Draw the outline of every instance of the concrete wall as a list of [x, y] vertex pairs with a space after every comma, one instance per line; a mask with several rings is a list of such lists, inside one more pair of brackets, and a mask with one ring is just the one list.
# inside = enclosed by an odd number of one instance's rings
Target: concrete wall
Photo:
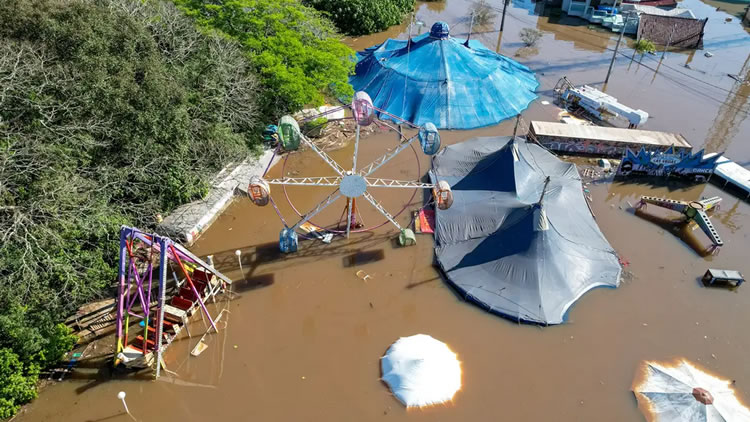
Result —
[[[228, 166], [217, 175], [212, 184], [210, 192], [205, 199], [186, 204], [176, 209], [159, 224], [156, 231], [160, 234], [166, 235], [188, 246], [192, 245], [197, 239], [233, 201], [237, 192], [245, 192], [251, 177], [255, 175], [261, 176], [264, 172], [274, 154], [272, 150], [266, 150], [257, 160], [249, 158], [241, 163]], [[280, 157], [276, 156], [272, 165], [279, 161]]]

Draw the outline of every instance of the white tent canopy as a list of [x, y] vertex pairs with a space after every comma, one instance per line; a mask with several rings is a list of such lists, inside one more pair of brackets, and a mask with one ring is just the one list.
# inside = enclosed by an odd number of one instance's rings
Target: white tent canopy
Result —
[[633, 389], [640, 407], [650, 422], [717, 422], [750, 421], [750, 411], [740, 403], [731, 387], [731, 382], [714, 376], [699, 369], [685, 359], [671, 365], [645, 361], [641, 368], [641, 372], [634, 382]]
[[451, 400], [456, 392], [461, 388], [461, 371], [460, 364], [455, 353], [450, 350], [447, 345], [427, 335], [418, 334], [408, 337], [402, 337], [392, 345], [381, 359], [382, 379], [389, 387], [396, 398], [408, 407], [419, 407], [443, 403]]

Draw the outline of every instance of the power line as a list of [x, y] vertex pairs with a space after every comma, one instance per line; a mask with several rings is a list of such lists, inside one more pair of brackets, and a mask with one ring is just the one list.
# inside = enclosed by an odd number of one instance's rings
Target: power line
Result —
[[[729, 104], [729, 101], [718, 99], [705, 92], [699, 90], [698, 88], [690, 87], [666, 73], [660, 73], [662, 77], [672, 82], [684, 90], [711, 100], [717, 103], [721, 106], [724, 105], [743, 113], [750, 113], [750, 111], [743, 108]], [[713, 88], [728, 94], [732, 93], [732, 91], [688, 74], [666, 64], [662, 63], [663, 66], [691, 79], [701, 82]], [[580, 33], [584, 35], [597, 37], [602, 39], [611, 40], [611, 36], [600, 34], [595, 32], [579, 30], [571, 26], [565, 26], [571, 30]], [[507, 14], [517, 21], [527, 24], [536, 26], [538, 22], [523, 19], [508, 11]], [[593, 43], [581, 40], [575, 40], [577, 42], [610, 51], [615, 50], [607, 46], [603, 47]], [[659, 73], [656, 69], [640, 62], [639, 65], [656, 73]], [[629, 58], [626, 54], [620, 51], [618, 55]], [[501, 11], [502, 9], [490, 6], [490, 8], [496, 11]], [[500, 31], [484, 31], [484, 33], [492, 33]]]
[[[665, 63], [662, 63], [662, 66], [664, 66], [691, 79], [701, 82], [716, 89], [721, 90], [727, 93], [732, 93], [731, 89], [727, 89], [723, 87], [713, 84], [702, 79], [698, 78], [680, 70], [679, 68], [676, 68]], [[658, 61], [655, 57], [648, 56], [650, 57], [648, 58]]]
[[[729, 107], [745, 114], [750, 113], [750, 109], [745, 109], [740, 106], [736, 106], [729, 104], [729, 101], [718, 99], [706, 93], [694, 88], [690, 88], [674, 78], [670, 76], [665, 74], [661, 74], [662, 77], [669, 80], [685, 90], [704, 97], [716, 102], [721, 106], [725, 105]], [[655, 69], [645, 64], [639, 63], [639, 65], [644, 67], [658, 74], [657, 69]], [[627, 58], [628, 57], [624, 53], [620, 53], [620, 55]]]
[[[728, 104], [728, 101], [721, 100], [711, 96], [709, 94], [687, 86], [681, 83], [677, 80], [662, 72], [661, 76], [675, 83], [681, 88], [710, 99], [722, 105], [727, 105], [747, 114], [748, 111], [740, 107], [733, 106]], [[678, 69], [663, 63], [662, 65], [682, 75], [703, 83], [711, 87], [722, 91], [728, 94], [732, 92], [731, 90], [724, 88], [703, 80], [681, 71]], [[593, 33], [581, 31], [571, 27], [574, 31], [584, 34], [589, 34], [604, 39], [611, 40], [610, 37]], [[600, 47], [601, 46], [581, 40], [577, 40], [581, 43], [596, 47]], [[529, 22], [517, 17], [509, 12], [509, 15], [519, 21], [529, 23]], [[652, 67], [639, 63], [642, 66], [655, 72], [657, 71]], [[614, 51], [609, 46], [605, 46], [604, 49], [610, 51]], [[624, 52], [618, 52], [622, 57], [628, 57]], [[655, 58], [649, 56], [649, 58], [656, 60]]]
[[[731, 90], [711, 83], [705, 80], [694, 76], [682, 71], [678, 68], [662, 63], [663, 66], [692, 79], [727, 93], [731, 93]], [[596, 33], [596, 32], [580, 30], [571, 26], [566, 26], [571, 30], [585, 35], [597, 37], [608, 41], [612, 40], [610, 36]], [[534, 22], [520, 18], [509, 11], [508, 15], [521, 22], [532, 25], [535, 25], [539, 22]], [[581, 42], [593, 46], [600, 47], [597, 45], [579, 40]], [[708, 41], [720, 38], [709, 38], [704, 40], [704, 42]], [[610, 51], [614, 50], [606, 45], [605, 49]], [[656, 58], [648, 56], [650, 58], [656, 60]], [[497, 11], [501, 9], [493, 8]]]

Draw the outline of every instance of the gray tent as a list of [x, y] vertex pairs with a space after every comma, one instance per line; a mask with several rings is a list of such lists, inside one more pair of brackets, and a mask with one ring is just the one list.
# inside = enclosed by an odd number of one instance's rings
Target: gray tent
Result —
[[431, 179], [448, 181], [453, 191], [454, 203], [448, 210], [438, 210], [436, 216], [436, 254], [439, 263], [451, 284], [469, 300], [492, 312], [517, 321], [542, 324], [558, 324], [563, 322], [568, 308], [588, 290], [598, 286], [618, 287], [621, 270], [618, 257], [599, 229], [585, 201], [580, 178], [575, 165], [561, 161], [538, 145], [509, 137], [486, 137], [473, 139], [445, 148], [434, 157]]

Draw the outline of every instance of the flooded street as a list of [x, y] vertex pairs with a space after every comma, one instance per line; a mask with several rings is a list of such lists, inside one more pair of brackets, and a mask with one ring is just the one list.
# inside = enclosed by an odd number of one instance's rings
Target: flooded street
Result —
[[[129, 408], [137, 421], [215, 420], [220, 421], [370, 421], [381, 420], [460, 421], [467, 420], [548, 421], [643, 421], [630, 386], [640, 361], [685, 357], [732, 381], [741, 398], [750, 405], [750, 367], [746, 360], [750, 345], [750, 286], [734, 290], [701, 287], [699, 279], [708, 267], [734, 269], [750, 276], [750, 204], [712, 185], [608, 183], [590, 183], [593, 210], [603, 233], [624, 261], [626, 274], [619, 289], [592, 289], [570, 309], [568, 324], [543, 328], [517, 324], [485, 312], [458, 297], [433, 266], [432, 236], [417, 234], [417, 246], [400, 248], [395, 245], [396, 230], [391, 224], [327, 244], [301, 240], [299, 253], [284, 256], [277, 250], [281, 224], [273, 206], [259, 207], [240, 197], [191, 248], [197, 255], [213, 254], [219, 270], [233, 279], [235, 298], [211, 305], [230, 309], [226, 329], [210, 337], [207, 350], [199, 357], [189, 356], [198, 336], [176, 340], [164, 358], [171, 374], [153, 382], [86, 370], [44, 390], [16, 421], [128, 421], [116, 392], [126, 391]], [[669, 52], [659, 66], [660, 54], [630, 63], [631, 48], [623, 48], [606, 91], [627, 105], [648, 111], [652, 118], [641, 128], [682, 133], [695, 148], [721, 152], [742, 165], [750, 164], [750, 85], [728, 77], [728, 73], [750, 81], [750, 36], [736, 21], [724, 24], [724, 14], [696, 0], [682, 1], [700, 18], [709, 16], [703, 51]], [[514, 58], [538, 73], [540, 99], [552, 102], [551, 89], [563, 75], [576, 84], [602, 86], [617, 35], [571, 18], [539, 17], [541, 4], [515, 0], [505, 20], [505, 33], [499, 37], [500, 14], [487, 26], [476, 28], [473, 37], [511, 57], [523, 46], [517, 35], [522, 27], [535, 27], [545, 33], [535, 52]], [[463, 387], [451, 404], [407, 411], [380, 381], [379, 359], [396, 339], [421, 332], [447, 343], [463, 363]], [[719, 195], [724, 200], [711, 219], [725, 243], [718, 256], [702, 256], [710, 241], [699, 231], [678, 231], [670, 222], [679, 216], [654, 206], [635, 216], [631, 208], [642, 194], [690, 200]], [[444, 3], [419, 3], [417, 17], [427, 28], [438, 19], [450, 23], [455, 36], [468, 31], [469, 1], [449, 0]], [[431, 161], [417, 148], [406, 150], [375, 174], [384, 178], [414, 180], [424, 177]], [[334, 172], [309, 151], [293, 154], [270, 170], [269, 176], [330, 176]], [[405, 226], [423, 201], [422, 191], [400, 190], [394, 193], [371, 188], [374, 195]], [[397, 134], [385, 130], [362, 139], [358, 162], [367, 164], [397, 145]], [[442, 141], [449, 145], [475, 136], [512, 135], [513, 120], [474, 131], [441, 131]], [[295, 187], [287, 190], [292, 204], [303, 214], [326, 197], [332, 189]], [[405, 24], [382, 34], [346, 40], [358, 50], [389, 38], [405, 38]], [[523, 120], [557, 120], [557, 108], [535, 101], [523, 115]], [[339, 200], [312, 220], [328, 228], [340, 220], [345, 201]], [[289, 225], [298, 219], [280, 186], [272, 186], [272, 194]], [[384, 219], [364, 202], [360, 207], [365, 226], [378, 226]], [[350, 166], [353, 145], [328, 153], [345, 167]], [[196, 316], [190, 330], [201, 334], [204, 326]], [[242, 250], [242, 271], [234, 252]], [[371, 276], [364, 280], [356, 275], [359, 270]]]

